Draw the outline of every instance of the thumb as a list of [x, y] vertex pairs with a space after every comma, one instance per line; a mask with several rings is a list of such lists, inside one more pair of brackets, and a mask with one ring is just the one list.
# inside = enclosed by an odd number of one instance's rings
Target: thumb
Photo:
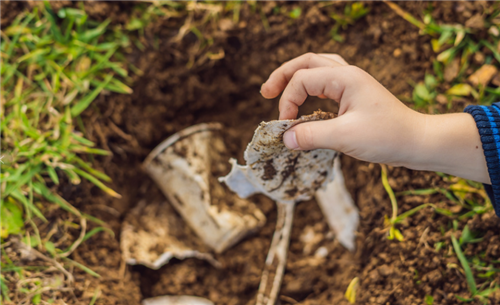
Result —
[[337, 128], [340, 117], [328, 120], [302, 123], [295, 126], [284, 133], [283, 138], [284, 143], [287, 148], [295, 150], [308, 150], [321, 148], [339, 150], [339, 141], [342, 133]]

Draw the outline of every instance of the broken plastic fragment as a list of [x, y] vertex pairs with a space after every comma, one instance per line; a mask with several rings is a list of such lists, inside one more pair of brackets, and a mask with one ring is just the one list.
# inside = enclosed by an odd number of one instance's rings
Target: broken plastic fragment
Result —
[[143, 200], [129, 212], [125, 219], [122, 228], [120, 245], [125, 262], [132, 265], [140, 264], [153, 269], [158, 269], [173, 258], [182, 259], [193, 257], [207, 261], [216, 267], [220, 267], [220, 263], [214, 259], [212, 255], [208, 253], [209, 249], [203, 243], [190, 229], [186, 229], [186, 224], [174, 210], [172, 206], [166, 202], [157, 202], [147, 203]]
[[340, 161], [338, 157], [334, 164], [334, 168], [333, 181], [329, 182], [326, 186], [317, 190], [315, 197], [331, 229], [334, 231], [339, 242], [350, 251], [354, 251], [355, 247], [355, 234], [359, 221], [359, 213], [350, 194], [346, 188], [343, 174], [340, 165]]
[[318, 111], [311, 115], [303, 116], [296, 120], [287, 120], [262, 122], [256, 130], [253, 137], [244, 154], [244, 158], [247, 164], [244, 166], [236, 164], [236, 160], [230, 160], [233, 167], [227, 176], [219, 178], [219, 181], [226, 183], [230, 189], [237, 193], [241, 198], [246, 198], [255, 193], [262, 193], [276, 201], [290, 203], [311, 199], [318, 188], [331, 180], [334, 158], [337, 154], [334, 150], [321, 149], [306, 151], [289, 150], [283, 143], [283, 135], [285, 131], [298, 124], [305, 122], [329, 119], [333, 118], [334, 114]]
[[332, 150], [320, 149], [308, 151], [297, 151], [288, 149], [283, 142], [283, 135], [285, 131], [300, 123], [334, 118], [333, 114], [318, 111], [311, 115], [303, 116], [297, 120], [289, 120], [262, 122], [256, 130], [252, 140], [247, 146], [244, 155], [247, 166], [238, 165], [234, 159], [230, 161], [233, 166], [228, 176], [219, 178], [220, 182], [225, 182], [228, 187], [244, 199], [255, 193], [262, 193], [275, 200], [278, 208], [278, 217], [276, 227], [263, 271], [257, 297], [256, 305], [274, 305], [278, 295], [285, 268], [290, 235], [292, 226], [295, 203], [312, 198], [317, 190], [332, 179], [334, 159], [337, 153]]
[[160, 297], [155, 297], [142, 300], [142, 305], [214, 305], [214, 303], [209, 300], [200, 297], [192, 296], [158, 296]]
[[219, 131], [222, 127], [219, 123], [193, 125], [177, 133], [170, 137], [155, 148], [144, 162], [144, 167], [148, 173], [158, 185], [169, 201], [203, 242], [218, 253], [233, 245], [244, 237], [262, 227], [265, 222], [265, 215], [251, 202], [241, 198], [235, 194], [226, 190], [215, 178], [219, 173], [227, 172], [227, 151]]

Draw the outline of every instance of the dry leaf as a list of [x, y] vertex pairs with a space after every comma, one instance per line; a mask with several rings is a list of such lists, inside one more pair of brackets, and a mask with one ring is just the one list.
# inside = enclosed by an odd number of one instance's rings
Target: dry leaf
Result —
[[471, 28], [482, 29], [483, 29], [485, 24], [484, 19], [482, 15], [478, 13], [473, 16], [465, 22], [465, 27]]
[[470, 85], [463, 83], [459, 84], [454, 85], [452, 88], [451, 88], [446, 91], [446, 94], [450, 95], [465, 96], [469, 96], [472, 90], [472, 88]]
[[495, 66], [486, 64], [476, 71], [471, 75], [468, 77], [468, 81], [474, 85], [476, 87], [479, 85], [486, 86], [497, 72], [498, 71], [496, 67]]
[[460, 60], [457, 56], [457, 58], [455, 58], [449, 63], [445, 66], [444, 71], [444, 78], [446, 82], [450, 82], [458, 75], [460, 68]]

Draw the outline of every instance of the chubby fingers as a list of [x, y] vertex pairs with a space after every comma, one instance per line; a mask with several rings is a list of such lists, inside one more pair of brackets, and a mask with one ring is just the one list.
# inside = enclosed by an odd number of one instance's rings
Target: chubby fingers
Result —
[[353, 66], [341, 66], [339, 67], [324, 67], [297, 71], [289, 82], [282, 94], [279, 104], [279, 108], [280, 114], [279, 119], [295, 119], [298, 113], [298, 107], [302, 105], [308, 96], [324, 96], [334, 100], [340, 102], [344, 93], [347, 88], [354, 80], [359, 69]]
[[342, 117], [323, 121], [308, 122], [299, 124], [284, 133], [283, 139], [284, 143], [289, 149], [296, 150], [309, 150], [322, 148], [325, 149], [331, 149], [339, 151], [342, 151], [344, 144], [343, 126]]
[[261, 90], [263, 97], [270, 99], [279, 95], [285, 88], [290, 80], [297, 71], [304, 69], [308, 69], [322, 67], [339, 67], [347, 64], [339, 55], [333, 54], [326, 54], [320, 55], [313, 53], [307, 53], [285, 63], [272, 73], [267, 81], [262, 85]]
[[344, 58], [337, 54], [319, 53], [318, 54], [318, 55], [335, 61], [342, 65], [349, 65], [345, 60]]

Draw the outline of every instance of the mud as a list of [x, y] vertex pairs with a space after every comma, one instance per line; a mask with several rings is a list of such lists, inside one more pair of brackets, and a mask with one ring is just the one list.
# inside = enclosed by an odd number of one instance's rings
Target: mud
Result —
[[[142, 298], [170, 294], [203, 296], [218, 304], [253, 304], [276, 220], [275, 204], [269, 199], [259, 195], [251, 198], [267, 216], [267, 223], [260, 231], [217, 257], [224, 267], [219, 270], [204, 261], [194, 259], [174, 260], [156, 272], [140, 266], [126, 267], [121, 260], [118, 240], [122, 221], [128, 211], [144, 200], [154, 202], [165, 198], [140, 167], [148, 152], [164, 139], [183, 128], [202, 122], [221, 122], [225, 127], [224, 138], [230, 154], [242, 164], [244, 151], [258, 123], [278, 118], [277, 99], [269, 101], [260, 96], [259, 89], [270, 73], [282, 63], [306, 52], [339, 53], [350, 63], [365, 69], [400, 99], [409, 100], [412, 88], [408, 81], [423, 81], [425, 71], [432, 69], [433, 54], [428, 36], [419, 36], [418, 29], [399, 17], [382, 2], [368, 3], [371, 13], [341, 33], [346, 40], [342, 43], [331, 41], [329, 31], [335, 22], [328, 16], [333, 12], [343, 12], [344, 3], [268, 2], [260, 4], [269, 26], [267, 30], [260, 14], [244, 6], [236, 23], [229, 17], [208, 24], [200, 30], [214, 41], [211, 45], [201, 48], [195, 35], [189, 32], [179, 42], [171, 40], [186, 21], [186, 16], [158, 20], [145, 30], [146, 51], [134, 50], [128, 57], [145, 75], [136, 78], [132, 95], [100, 95], [92, 108], [82, 114], [87, 138], [113, 152], [113, 156], [96, 158], [96, 167], [114, 178], [112, 187], [122, 195], [122, 199], [112, 199], [87, 183], [76, 186], [64, 184], [58, 192], [83, 211], [101, 218], [113, 228], [116, 237], [103, 233], [96, 234], [74, 252], [73, 259], [88, 266], [103, 276], [99, 280], [75, 269], [78, 279], [75, 290], [77, 300], [89, 301], [91, 297], [83, 292], [98, 286], [102, 292], [97, 304], [138, 304]], [[280, 297], [281, 304], [348, 304], [343, 295], [350, 281], [356, 276], [360, 278], [358, 304], [423, 304], [426, 295], [434, 296], [434, 304], [457, 304], [456, 295], [469, 296], [465, 277], [454, 265], [460, 265], [451, 248], [452, 220], [427, 208], [409, 218], [400, 228], [405, 238], [404, 242], [387, 240], [383, 216], [391, 214], [390, 201], [381, 183], [379, 165], [363, 163], [344, 156], [342, 162], [346, 183], [360, 211], [360, 222], [355, 254], [347, 251], [328, 232], [328, 226], [316, 202], [312, 200], [298, 204], [295, 213], [287, 264]], [[466, 224], [486, 237], [480, 243], [466, 245], [466, 256], [480, 255], [485, 263], [492, 263], [500, 253], [500, 222], [492, 212], [458, 221], [460, 229]], [[435, 5], [433, 17], [445, 23], [464, 23], [482, 9], [483, 3], [426, 2], [399, 4], [414, 15], [421, 16], [428, 5]], [[436, 174], [389, 167], [389, 182], [395, 192], [450, 185]], [[114, 23], [124, 23], [133, 4], [90, 2], [84, 6], [94, 19], [112, 18]], [[401, 213], [428, 201], [443, 207], [456, 207], [443, 195], [397, 197]], [[300, 114], [308, 114], [319, 108], [336, 114], [339, 108], [332, 101], [310, 98], [300, 109]], [[13, 15], [10, 11], [25, 8], [24, 4], [2, 2], [2, 27]], [[300, 7], [303, 13], [297, 21], [283, 14], [272, 13], [275, 6], [291, 9]], [[307, 245], [301, 237], [306, 229], [319, 236], [317, 243]], [[326, 248], [327, 254], [323, 259], [311, 260], [311, 254], [321, 247]], [[220, 59], [211, 59], [206, 53], [219, 54], [222, 49], [225, 56]], [[489, 304], [498, 304], [500, 297], [497, 292], [490, 299]], [[468, 100], [455, 103], [457, 109], [463, 108]], [[195, 12], [193, 19], [198, 21], [203, 12]], [[435, 246], [439, 241], [445, 244], [439, 252]], [[159, 43], [156, 50], [153, 42], [157, 36]], [[78, 303], [69, 296], [68, 303]]]

